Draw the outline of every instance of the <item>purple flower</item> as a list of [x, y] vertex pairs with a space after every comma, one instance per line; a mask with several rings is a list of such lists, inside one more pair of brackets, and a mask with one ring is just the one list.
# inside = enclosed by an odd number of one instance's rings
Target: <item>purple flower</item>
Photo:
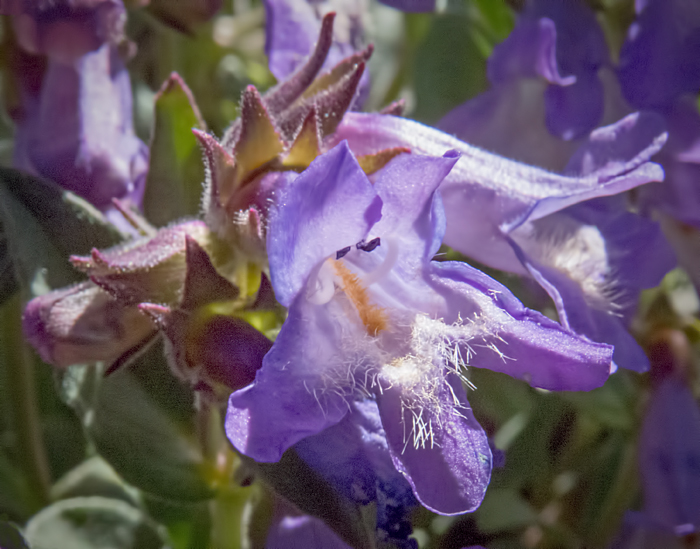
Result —
[[[658, 169], [639, 179], [635, 168], [659, 150], [665, 128], [660, 118], [649, 113], [628, 116], [611, 125], [593, 130], [603, 118], [604, 103], [613, 114], [630, 110], [605, 97], [599, 74], [609, 75], [609, 58], [604, 37], [592, 11], [582, 2], [534, 1], [528, 4], [511, 35], [493, 51], [488, 67], [492, 89], [450, 112], [438, 127], [468, 142], [510, 158], [542, 166], [576, 177], [595, 175], [602, 181], [628, 173], [627, 182], [644, 183], [664, 179]], [[446, 244], [492, 267], [533, 276], [554, 300], [562, 324], [595, 340], [615, 344], [615, 362], [623, 367], [641, 371], [648, 369], [648, 360], [627, 329], [640, 289], [656, 286], [676, 261], [657, 224], [628, 212], [624, 199], [601, 201], [566, 209], [544, 217], [536, 210], [552, 200], [542, 198], [529, 214], [514, 222], [512, 212], [495, 212], [499, 231], [509, 236], [494, 251], [476, 231], [483, 231], [474, 222], [465, 199], [471, 199], [471, 188], [446, 183], [442, 189], [449, 205]], [[693, 211], [695, 193], [677, 193], [686, 211]], [[639, 191], [642, 198], [650, 195], [654, 186]], [[656, 195], [668, 188], [658, 183]], [[684, 168], [689, 174], [694, 170], [685, 163]], [[639, 266], [639, 257], [650, 258]]]
[[618, 74], [621, 87], [625, 97], [634, 107], [653, 110], [664, 118], [669, 134], [669, 143], [658, 156], [658, 161], [664, 166], [667, 176], [663, 184], [651, 185], [640, 194], [640, 206], [644, 211], [659, 210], [681, 222], [700, 228], [700, 195], [696, 185], [700, 162], [700, 120], [696, 98], [700, 82], [700, 9], [696, 2], [681, 0], [662, 2], [649, 0], [636, 2], [638, 18], [630, 27], [626, 41], [621, 50]]
[[408, 12], [427, 12], [434, 11], [436, 7], [436, 0], [379, 0], [385, 5]]
[[414, 548], [416, 543], [408, 538], [412, 531], [409, 514], [417, 505], [409, 484], [393, 465], [389, 452], [387, 441], [376, 402], [370, 399], [349, 402], [350, 412], [338, 423], [317, 434], [301, 440], [294, 447], [295, 453], [309, 465], [343, 496], [361, 505], [375, 504], [377, 513], [376, 526], [376, 538], [384, 542], [391, 542], [392, 547]]
[[[140, 203], [148, 162], [148, 149], [136, 136], [133, 129], [131, 88], [129, 76], [117, 47], [122, 35], [125, 13], [122, 2], [104, 0], [100, 2], [58, 2], [49, 6], [30, 3], [14, 19], [19, 42], [30, 52], [47, 56], [46, 69], [40, 77], [40, 84], [25, 80], [22, 87], [22, 108], [15, 113], [16, 129], [15, 165], [19, 168], [45, 177], [85, 198], [103, 211], [111, 210], [113, 198], [129, 200], [135, 204]], [[36, 65], [36, 58], [24, 58], [27, 65]], [[19, 67], [20, 74], [27, 67]]]
[[110, 363], [152, 336], [153, 327], [150, 321], [134, 307], [126, 306], [89, 281], [37, 297], [28, 303], [23, 316], [23, 328], [25, 336], [45, 362], [61, 367], [101, 360]]
[[691, 366], [692, 349], [684, 333], [678, 330], [662, 328], [657, 330], [648, 348], [652, 366], [651, 373], [652, 389], [641, 426], [638, 445], [638, 467], [643, 490], [642, 512], [628, 511], [625, 516], [623, 526], [611, 547], [615, 549], [657, 548], [680, 548], [690, 546], [696, 541], [700, 524], [700, 408], [685, 378]]
[[636, 0], [635, 6], [638, 17], [629, 28], [627, 38], [621, 50], [618, 73], [623, 93], [628, 102], [636, 108], [658, 109], [662, 110], [668, 108], [683, 94], [696, 94], [700, 86], [700, 5], [692, 0]]
[[315, 517], [301, 514], [291, 506], [279, 498], [276, 498], [272, 519], [264, 545], [266, 549], [352, 549], [341, 539], [322, 521]]
[[288, 447], [342, 421], [355, 401], [375, 399], [394, 467], [405, 476], [421, 504], [443, 514], [458, 514], [477, 508], [490, 478], [491, 454], [486, 435], [474, 418], [461, 382], [463, 363], [493, 369], [528, 381], [532, 386], [555, 390], [587, 390], [601, 385], [610, 373], [611, 348], [571, 334], [539, 313], [526, 309], [505, 287], [464, 263], [432, 263], [444, 235], [444, 212], [439, 195], [433, 192], [459, 160], [454, 152], [442, 157], [399, 155], [369, 181], [345, 142], [322, 156], [278, 194], [277, 207], [270, 219], [267, 241], [272, 284], [279, 302], [289, 308], [289, 315], [253, 384], [231, 395], [225, 431], [236, 448], [257, 461], [277, 461]]
[[672, 374], [660, 383], [653, 393], [646, 414], [640, 435], [639, 466], [643, 484], [644, 498], [643, 513], [649, 523], [679, 535], [685, 535], [700, 530], [700, 408], [684, 380]]
[[[655, 226], [640, 218], [625, 213], [622, 207], [594, 205], [571, 210], [571, 206], [598, 197], [614, 195], [642, 184], [664, 178], [662, 169], [648, 160], [664, 143], [665, 135], [653, 119], [632, 115], [609, 127], [596, 130], [572, 159], [566, 175], [555, 174], [494, 155], [412, 121], [385, 116], [348, 113], [336, 133], [335, 140], [348, 139], [355, 153], [383, 147], [408, 146], [415, 152], [438, 154], [449, 149], [458, 150], [462, 157], [440, 186], [447, 219], [445, 243], [474, 259], [498, 269], [533, 276], [552, 297], [564, 325], [587, 335], [616, 345], [616, 363], [640, 371], [647, 367], [646, 359], [617, 316], [619, 312], [611, 303], [623, 291], [626, 314], [635, 289], [655, 285], [673, 264], [673, 257], [664, 244]], [[651, 260], [644, 271], [639, 269], [635, 258], [624, 251], [651, 245], [659, 251], [658, 260]], [[626, 226], [627, 232], [618, 235], [619, 226]], [[612, 241], [620, 244], [611, 248]]]
[[[368, 15], [367, 0], [348, 0], [338, 4], [330, 0], [317, 1], [297, 0], [265, 0], [266, 20], [266, 40], [265, 51], [269, 60], [269, 68], [278, 81], [282, 81], [290, 77], [306, 60], [312, 53], [321, 30], [323, 17], [330, 12], [335, 12], [335, 22], [333, 27], [332, 42], [321, 71], [328, 71], [344, 59], [366, 48], [364, 33], [365, 26]], [[360, 107], [369, 91], [369, 73], [364, 73], [362, 77], [354, 104], [356, 108]]]
[[[488, 76], [493, 88], [451, 111], [437, 127], [468, 142], [525, 162], [556, 168], [557, 153], [567, 150], [567, 146], [551, 136], [568, 141], [582, 137], [598, 125], [603, 115], [604, 105], [603, 86], [598, 75], [599, 70], [610, 63], [604, 36], [592, 12], [583, 1], [535, 0], [528, 4], [508, 38], [495, 47], [488, 61]], [[549, 146], [542, 147], [542, 140]]]
[[14, 15], [13, 24], [18, 42], [28, 52], [35, 55], [44, 55], [67, 65], [88, 53], [97, 50], [106, 43], [117, 44], [122, 40], [126, 14], [122, 0], [56, 0], [48, 2], [39, 0], [7, 0], [0, 5], [0, 12]]

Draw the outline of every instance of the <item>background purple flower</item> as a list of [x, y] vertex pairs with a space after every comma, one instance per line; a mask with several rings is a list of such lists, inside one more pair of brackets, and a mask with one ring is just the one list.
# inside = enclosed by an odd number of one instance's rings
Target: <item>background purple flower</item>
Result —
[[598, 125], [603, 115], [604, 105], [603, 87], [597, 72], [610, 62], [604, 37], [593, 13], [583, 1], [533, 0], [526, 5], [510, 35], [495, 47], [488, 61], [488, 76], [493, 88], [449, 112], [437, 127], [470, 143], [518, 160], [554, 168], [542, 155], [556, 156], [557, 150], [566, 150], [566, 146], [548, 137], [546, 132], [566, 141], [582, 137]]
[[[126, 199], [136, 204], [140, 204], [148, 161], [148, 149], [134, 134], [132, 119], [132, 103], [130, 79], [122, 58], [123, 27], [126, 14], [121, 2], [106, 0], [100, 2], [61, 2], [49, 5], [31, 4], [13, 18], [19, 42], [28, 52], [46, 57], [46, 71], [37, 68], [43, 62], [41, 57], [20, 55], [19, 78], [21, 86], [21, 109], [15, 113], [16, 129], [15, 162], [16, 167], [47, 178], [85, 198], [103, 211], [110, 210], [112, 198]], [[22, 78], [26, 70], [38, 77], [33, 82]]]

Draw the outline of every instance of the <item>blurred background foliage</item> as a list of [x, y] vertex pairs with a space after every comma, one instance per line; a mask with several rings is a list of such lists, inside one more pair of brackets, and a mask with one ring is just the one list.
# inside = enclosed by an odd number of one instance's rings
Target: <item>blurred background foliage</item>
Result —
[[[173, 376], [164, 361], [161, 341], [155, 340], [127, 366], [104, 378], [104, 366], [77, 365], [60, 372], [43, 363], [23, 342], [19, 318], [23, 304], [31, 296], [78, 279], [64, 258], [119, 241], [85, 203], [62, 195], [50, 205], [37, 205], [10, 173], [0, 172], [0, 209], [2, 213], [0, 308], [0, 548], [17, 549], [23, 547], [60, 549], [150, 547], [237, 549], [262, 546], [276, 491], [295, 502], [302, 510], [321, 513], [302, 493], [314, 476], [291, 458], [274, 469], [245, 464], [234, 452], [209, 451], [225, 444], [217, 410], [204, 418], [194, 412], [196, 395]], [[503, 455], [481, 508], [471, 515], [445, 518], [421, 509], [414, 517], [415, 536], [422, 548], [450, 549], [481, 543], [490, 549], [606, 547], [619, 528], [624, 511], [641, 505], [636, 468], [636, 439], [649, 388], [648, 376], [619, 371], [601, 388], [586, 394], [548, 393], [496, 372], [474, 369], [467, 372], [476, 389], [468, 393], [477, 417]], [[189, 128], [199, 125], [219, 136], [238, 114], [239, 94], [250, 83], [262, 90], [275, 84], [264, 55], [264, 9], [257, 0], [229, 0], [211, 21], [169, 17], [155, 0], [148, 7], [131, 0], [126, 36], [134, 43], [128, 65], [132, 80], [137, 133], [153, 149], [145, 214], [156, 226], [196, 212], [203, 174], [200, 153]], [[366, 110], [376, 110], [401, 97], [407, 101], [406, 115], [431, 125], [454, 107], [488, 88], [485, 63], [493, 48], [512, 31], [519, 0], [445, 0], [434, 14], [405, 14], [372, 2], [368, 39], [377, 47], [369, 65], [373, 84]], [[648, 349], [661, 329], [682, 330], [691, 346], [690, 368], [698, 366], [698, 298], [683, 271], [675, 270], [655, 289], [644, 292], [634, 330]], [[631, 0], [592, 0], [613, 52], [619, 48], [634, 11]], [[484, 269], [510, 287], [528, 306], [555, 314], [542, 291], [516, 277]], [[13, 38], [8, 20], [2, 20], [2, 89], [8, 109], [12, 104], [12, 75], [7, 69]], [[0, 164], [11, 166], [13, 127], [5, 112], [0, 119]], [[200, 112], [194, 112], [178, 86], [157, 92], [175, 71], [190, 87]], [[340, 504], [330, 507], [327, 523], [358, 520]], [[82, 224], [59, 223], [79, 211]]]

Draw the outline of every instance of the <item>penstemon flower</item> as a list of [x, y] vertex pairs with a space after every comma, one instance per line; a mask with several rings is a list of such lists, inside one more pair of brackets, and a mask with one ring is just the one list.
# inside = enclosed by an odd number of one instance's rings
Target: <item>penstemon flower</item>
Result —
[[[570, 166], [563, 176], [519, 163], [472, 146], [436, 130], [409, 120], [371, 114], [348, 113], [335, 134], [335, 140], [347, 139], [354, 151], [364, 152], [369, 148], [405, 146], [416, 152], [435, 154], [450, 148], [460, 151], [462, 157], [440, 186], [446, 213], [445, 243], [472, 258], [497, 269], [533, 276], [553, 298], [563, 325], [594, 339], [616, 345], [616, 362], [627, 368], [643, 370], [649, 366], [644, 354], [625, 329], [610, 298], [634, 291], [655, 284], [673, 264], [673, 257], [654, 224], [625, 212], [623, 207], [586, 204], [593, 199], [610, 196], [663, 177], [663, 170], [648, 159], [665, 143], [666, 135], [659, 126], [645, 116], [631, 115], [611, 126], [596, 130], [570, 161]], [[639, 270], [636, 256], [624, 254], [632, 246], [652, 246], [659, 252], [645, 270]], [[620, 244], [611, 248], [606, 236], [614, 233]], [[630, 226], [624, 236], [612, 228], [622, 225]], [[616, 276], [624, 277], [618, 285]]]
[[[132, 95], [130, 79], [123, 57], [126, 51], [123, 29], [127, 16], [121, 0], [102, 0], [97, 2], [78, 1], [40, 2], [10, 2], [3, 8], [12, 14], [17, 40], [26, 53], [18, 53], [15, 75], [20, 93], [20, 105], [12, 112], [17, 125], [14, 163], [16, 167], [51, 180], [83, 197], [110, 216], [111, 220], [125, 226], [122, 218], [113, 208], [112, 200], [116, 198], [139, 206], [143, 193], [148, 162], [148, 148], [135, 134], [132, 119]], [[38, 62], [36, 55], [45, 56], [46, 62]]]
[[444, 235], [444, 209], [435, 190], [460, 159], [455, 152], [439, 157], [400, 155], [378, 172], [371, 183], [345, 142], [318, 158], [278, 195], [268, 228], [267, 245], [272, 283], [278, 301], [289, 308], [289, 315], [253, 384], [231, 395], [225, 428], [234, 446], [257, 461], [277, 461], [288, 447], [341, 421], [354, 401], [376, 400], [394, 467], [406, 477], [419, 501], [429, 509], [445, 514], [458, 514], [477, 508], [490, 478], [491, 454], [486, 436], [474, 418], [461, 383], [464, 363], [503, 372], [551, 390], [587, 390], [603, 384], [611, 369], [611, 348], [568, 333], [551, 320], [522, 306], [505, 287], [465, 264], [431, 262]]

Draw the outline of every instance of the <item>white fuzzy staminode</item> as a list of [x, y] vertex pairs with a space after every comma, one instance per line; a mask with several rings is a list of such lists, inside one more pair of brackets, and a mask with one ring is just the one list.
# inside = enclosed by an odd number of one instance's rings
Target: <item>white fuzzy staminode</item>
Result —
[[[464, 405], [454, 392], [448, 380], [449, 373], [456, 374], [468, 387], [475, 388], [465, 375], [466, 368], [474, 353], [470, 342], [477, 340], [485, 333], [483, 323], [477, 319], [465, 323], [461, 320], [449, 325], [438, 319], [432, 319], [422, 314], [417, 314], [412, 326], [409, 353], [394, 359], [382, 367], [379, 377], [380, 389], [397, 388], [401, 391], [402, 413], [405, 446], [411, 442], [415, 448], [433, 447], [436, 443], [433, 429], [442, 427], [442, 421], [452, 414], [463, 416]], [[446, 387], [452, 396], [451, 401], [446, 401], [442, 395]]]
[[513, 232], [513, 237], [531, 257], [566, 274], [569, 278], [579, 284], [589, 305], [600, 310], [613, 311], [616, 307], [614, 302], [616, 295], [613, 270], [608, 261], [605, 239], [597, 227], [581, 223], [565, 215], [555, 215], [548, 217]]
[[[382, 241], [386, 253], [383, 261], [370, 272], [353, 271], [346, 260], [326, 259], [311, 272], [306, 287], [306, 299], [312, 304], [325, 307], [329, 326], [336, 326], [340, 339], [337, 355], [327, 361], [320, 386], [311, 390], [316, 397], [318, 391], [338, 395], [349, 405], [350, 401], [371, 398], [389, 389], [400, 393], [405, 445], [411, 443], [418, 449], [437, 445], [435, 434], [449, 418], [464, 417], [465, 404], [455, 393], [449, 380], [452, 373], [468, 386], [474, 388], [465, 375], [466, 368], [475, 352], [474, 347], [487, 348], [508, 359], [494, 344], [485, 341], [496, 339], [500, 317], [506, 314], [493, 306], [490, 297], [484, 296], [480, 308], [490, 314], [448, 324], [425, 314], [400, 307], [385, 307], [380, 294], [374, 291], [375, 285], [386, 277], [396, 263], [398, 255], [396, 242], [387, 239]], [[364, 253], [353, 249], [348, 255]]]

